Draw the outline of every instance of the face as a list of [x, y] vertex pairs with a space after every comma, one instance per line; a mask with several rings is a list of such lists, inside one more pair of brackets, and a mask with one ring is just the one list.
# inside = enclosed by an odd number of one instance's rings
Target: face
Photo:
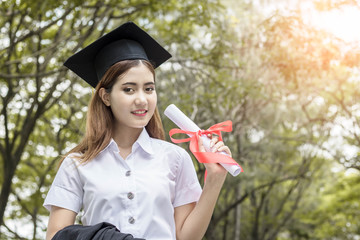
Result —
[[100, 91], [100, 95], [104, 103], [111, 108], [115, 119], [115, 129], [120, 130], [139, 129], [146, 126], [153, 115], [157, 104], [157, 97], [155, 87], [154, 77], [151, 71], [146, 66], [141, 63], [141, 64], [128, 70], [123, 76], [119, 77], [113, 86], [111, 92], [107, 93], [104, 89]]

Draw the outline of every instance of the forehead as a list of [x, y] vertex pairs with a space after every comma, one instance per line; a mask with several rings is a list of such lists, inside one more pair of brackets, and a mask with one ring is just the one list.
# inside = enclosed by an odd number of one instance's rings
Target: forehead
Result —
[[116, 82], [125, 83], [130, 82], [135, 83], [139, 83], [137, 84], [143, 83], [154, 82], [154, 75], [150, 70], [150, 69], [143, 64], [140, 64], [131, 68], [127, 71], [121, 76], [120, 75]]

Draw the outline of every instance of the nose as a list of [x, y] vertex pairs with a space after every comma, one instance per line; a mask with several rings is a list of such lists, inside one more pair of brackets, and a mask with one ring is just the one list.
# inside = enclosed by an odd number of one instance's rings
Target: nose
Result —
[[136, 96], [135, 103], [136, 105], [141, 106], [146, 106], [147, 102], [147, 99], [145, 93], [143, 91], [139, 91]]

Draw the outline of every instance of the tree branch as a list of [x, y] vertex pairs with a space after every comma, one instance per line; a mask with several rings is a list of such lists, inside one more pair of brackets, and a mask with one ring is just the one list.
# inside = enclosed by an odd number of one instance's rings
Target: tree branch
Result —
[[272, 185], [278, 184], [291, 180], [297, 179], [300, 177], [304, 177], [301, 175], [293, 175], [295, 176], [290, 176], [280, 179], [274, 179], [273, 181], [260, 185], [259, 186], [247, 191], [238, 199], [231, 204], [220, 213], [214, 220], [216, 223], [222, 219], [225, 216], [233, 209], [239, 204], [243, 202], [250, 194], [255, 193], [255, 192], [264, 188], [266, 188]]
[[16, 239], [21, 240], [27, 240], [27, 239], [20, 236], [15, 232], [12, 230], [4, 223], [2, 226], [4, 226], [10, 233], [14, 235], [15, 238], [16, 236]]

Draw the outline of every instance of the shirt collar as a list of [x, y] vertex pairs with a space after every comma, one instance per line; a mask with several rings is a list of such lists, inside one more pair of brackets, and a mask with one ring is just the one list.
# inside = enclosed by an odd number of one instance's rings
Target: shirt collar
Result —
[[112, 137], [109, 143], [100, 153], [101, 153], [108, 149], [111, 151], [119, 152], [119, 150], [117, 144], [113, 138]]
[[146, 129], [144, 127], [140, 135], [137, 140], [134, 144], [133, 148], [133, 150], [135, 146], [138, 145], [146, 152], [150, 154], [154, 154], [154, 152], [151, 143], [151, 139]]
[[[151, 139], [146, 129], [144, 127], [141, 133], [138, 138], [134, 144], [132, 148], [133, 153], [137, 147], [140, 146], [143, 150], [149, 154], [154, 154], [154, 152], [151, 143]], [[106, 150], [107, 149], [114, 151], [119, 152], [119, 150], [117, 144], [114, 139], [111, 139], [109, 143], [100, 153]]]

